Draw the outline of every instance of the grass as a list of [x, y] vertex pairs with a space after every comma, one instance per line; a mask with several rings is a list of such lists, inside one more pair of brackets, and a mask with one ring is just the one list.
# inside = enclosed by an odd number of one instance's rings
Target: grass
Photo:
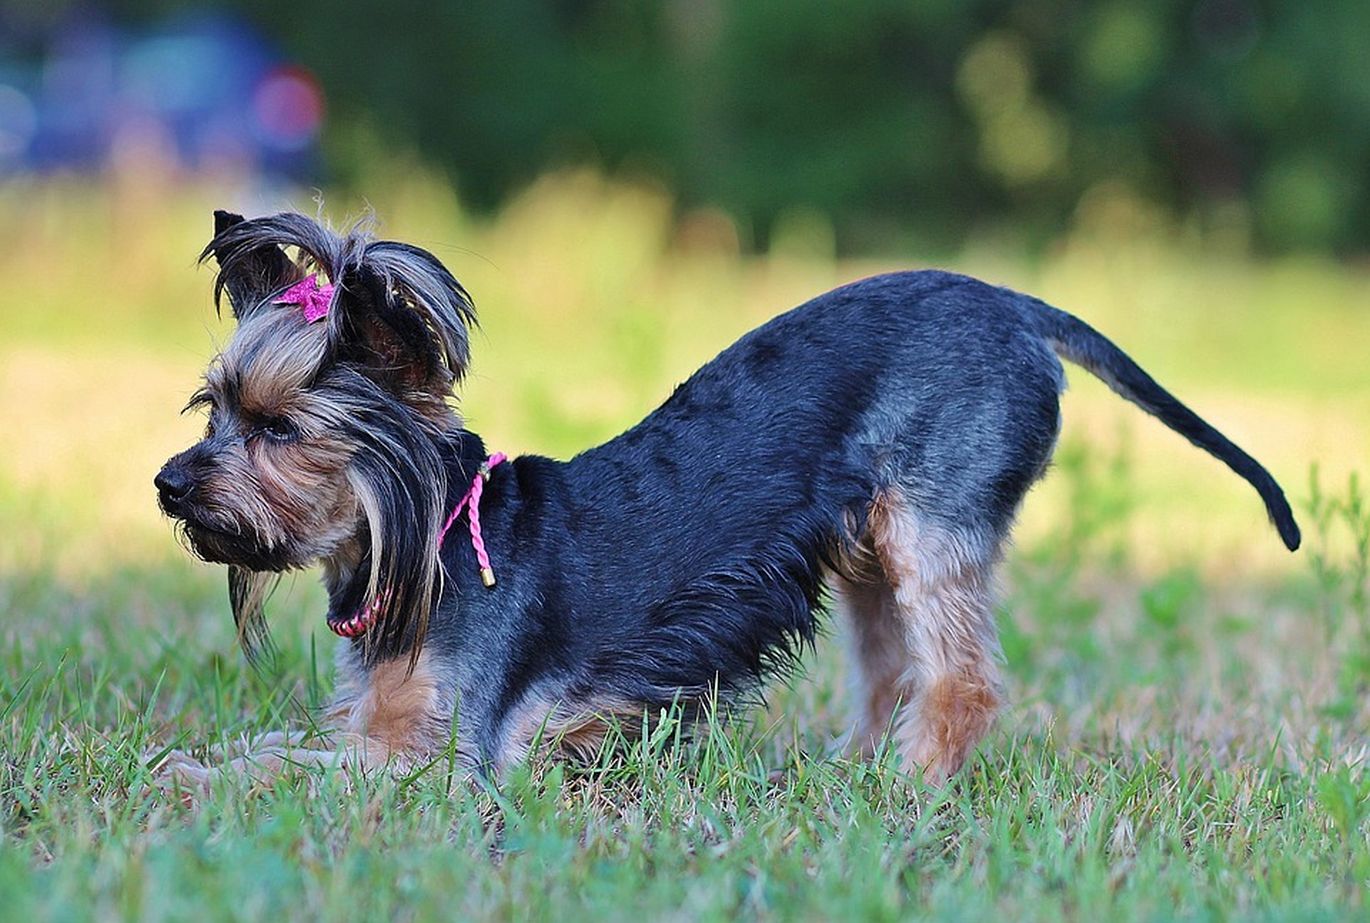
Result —
[[[902, 774], [889, 758], [861, 765], [831, 755], [845, 724], [840, 625], [834, 624], [802, 676], [756, 711], [683, 737], [673, 721], [588, 768], [533, 762], [492, 786], [461, 780], [443, 760], [409, 779], [297, 776], [263, 789], [227, 782], [194, 809], [150, 786], [145, 756], [169, 745], [203, 748], [300, 721], [328, 694], [331, 645], [311, 579], [288, 582], [273, 604], [281, 660], [264, 676], [245, 669], [233, 647], [221, 572], [186, 560], [153, 508], [149, 477], [163, 458], [192, 438], [199, 423], [176, 415], [215, 339], [229, 330], [208, 311], [208, 276], [192, 267], [217, 200], [206, 187], [164, 187], [136, 175], [96, 188], [60, 183], [0, 185], [0, 414], [8, 434], [0, 473], [0, 890], [9, 919], [733, 919], [1342, 919], [1370, 914], [1370, 706], [1370, 498], [1351, 474], [1370, 449], [1370, 369], [1364, 364], [1366, 269], [1307, 261], [1260, 263], [1161, 233], [1125, 202], [1088, 214], [1058, 248], [1035, 261], [1007, 257], [990, 244], [941, 262], [1030, 290], [1087, 317], [1271, 466], [1298, 503], [1308, 543], [1300, 556], [1283, 555], [1247, 487], [1077, 373], [1065, 409], [1067, 437], [1050, 480], [1031, 497], [1005, 575], [1001, 620], [1012, 704], [969, 771], [940, 792]], [[632, 422], [703, 359], [773, 312], [880, 265], [833, 262], [820, 235], [785, 240], [766, 258], [739, 257], [727, 221], [709, 211], [676, 217], [661, 192], [575, 175], [548, 177], [491, 221], [471, 219], [440, 183], [400, 168], [375, 182], [388, 232], [434, 247], [478, 295], [485, 323], [464, 405], [471, 421], [499, 448], [567, 454]]]

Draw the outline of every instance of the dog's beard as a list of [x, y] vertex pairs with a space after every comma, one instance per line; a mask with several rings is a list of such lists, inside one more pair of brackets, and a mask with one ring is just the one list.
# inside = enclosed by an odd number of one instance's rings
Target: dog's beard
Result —
[[268, 546], [250, 537], [232, 533], [202, 524], [186, 522], [182, 527], [190, 548], [195, 555], [206, 562], [237, 566], [256, 571], [277, 572], [289, 569], [292, 565], [288, 552], [282, 548]]
[[265, 615], [265, 602], [279, 580], [279, 574], [252, 570], [237, 566], [230, 566], [228, 572], [229, 596], [239, 643], [249, 662], [256, 665], [273, 655], [274, 649]]

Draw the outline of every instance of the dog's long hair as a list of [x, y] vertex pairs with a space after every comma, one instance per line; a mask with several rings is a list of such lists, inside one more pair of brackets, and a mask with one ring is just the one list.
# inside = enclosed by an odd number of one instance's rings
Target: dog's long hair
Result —
[[[469, 329], [477, 323], [472, 301], [461, 283], [429, 252], [401, 243], [374, 239], [363, 222], [340, 234], [298, 214], [281, 214], [250, 220], [217, 211], [215, 236], [200, 254], [201, 262], [213, 257], [220, 267], [214, 285], [216, 307], [226, 294], [240, 328], [264, 311], [299, 311], [277, 302], [285, 290], [310, 273], [320, 273], [336, 286], [330, 311], [317, 326], [325, 328], [321, 348], [297, 350], [312, 367], [295, 370], [312, 417], [325, 423], [332, 450], [345, 456], [345, 473], [364, 520], [350, 542], [324, 564], [331, 569], [331, 613], [379, 600], [384, 611], [377, 629], [366, 634], [366, 645], [409, 651], [417, 659], [432, 610], [443, 590], [437, 537], [448, 507], [453, 461], [460, 462], [465, 433], [451, 403], [453, 386], [465, 373], [469, 359]], [[240, 643], [251, 660], [270, 643], [262, 607], [277, 575], [236, 566], [229, 568], [230, 598]], [[319, 337], [315, 324], [282, 324], [280, 337]], [[262, 349], [284, 348], [289, 344], [267, 341]]]

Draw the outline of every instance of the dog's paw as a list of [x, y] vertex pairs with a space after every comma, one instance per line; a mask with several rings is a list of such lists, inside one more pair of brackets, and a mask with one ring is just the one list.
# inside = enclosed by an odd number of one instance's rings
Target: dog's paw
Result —
[[251, 735], [245, 734], [225, 743], [211, 745], [208, 752], [209, 761], [216, 763], [227, 763], [242, 757], [249, 757], [253, 754], [284, 748], [303, 748], [305, 743], [313, 739], [308, 731], [273, 731], [263, 734]]
[[179, 795], [187, 806], [192, 806], [200, 796], [208, 793], [216, 771], [182, 750], [170, 750], [152, 768], [154, 786], [165, 793]]

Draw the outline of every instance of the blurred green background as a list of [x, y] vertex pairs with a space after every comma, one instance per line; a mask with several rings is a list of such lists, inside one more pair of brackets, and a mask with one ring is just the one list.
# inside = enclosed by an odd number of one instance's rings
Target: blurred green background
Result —
[[[0, 12], [0, 410], [11, 438], [0, 458], [1, 559], [32, 572], [166, 561], [179, 554], [154, 506], [149, 480], [161, 460], [195, 438], [201, 422], [177, 414], [206, 360], [232, 329], [209, 309], [210, 272], [193, 265], [217, 206], [253, 214], [293, 207], [343, 222], [374, 209], [383, 233], [434, 249], [475, 294], [484, 324], [462, 400], [470, 424], [500, 448], [567, 455], [618, 432], [655, 406], [679, 380], [749, 327], [836, 284], [884, 269], [942, 265], [1031, 291], [1090, 320], [1271, 468], [1298, 501], [1315, 462], [1329, 483], [1342, 484], [1370, 450], [1367, 170], [1370, 166], [1370, 4], [1348, 2], [948, 3], [627, 0], [429, 4], [115, 2], [6, 4]], [[1081, 373], [1072, 375], [1064, 437], [1101, 458], [1125, 458], [1137, 511], [1125, 528], [1134, 567], [1155, 571], [1195, 559], [1207, 570], [1296, 567], [1268, 534], [1250, 488]], [[1069, 489], [1049, 479], [1025, 509], [1024, 540], [1050, 538], [1072, 512]]]
[[[36, 567], [177, 554], [148, 484], [159, 461], [195, 437], [200, 422], [177, 413], [214, 346], [231, 332], [209, 309], [210, 272], [193, 265], [216, 206], [254, 214], [291, 207], [345, 221], [373, 208], [383, 233], [433, 248], [475, 293], [484, 326], [463, 404], [472, 425], [499, 447], [564, 455], [616, 433], [656, 405], [675, 383], [746, 329], [835, 284], [883, 269], [943, 265], [1031, 291], [1092, 321], [1271, 468], [1298, 498], [1314, 461], [1338, 484], [1370, 450], [1367, 170], [1370, 166], [1370, 4], [1223, 1], [1083, 4], [1054, 0], [948, 3], [631, 0], [423, 4], [116, 2], [5, 4], [0, 11], [0, 412], [13, 438], [0, 457], [0, 491], [12, 537], [0, 553]], [[1288, 565], [1245, 485], [1078, 373], [1066, 409], [1066, 439], [1127, 459], [1139, 501], [1128, 542], [1152, 567], [1200, 555], [1207, 566]], [[1026, 535], [1050, 536], [1070, 497], [1049, 482], [1026, 509]]]
[[[1364, 908], [1370, 873], [1370, 505], [1352, 477], [1370, 455], [1370, 3], [1198, 0], [1193, 2], [676, 0], [335, 3], [0, 0], [0, 847], [0, 889], [24, 919], [155, 919], [628, 918], [906, 918], [930, 907], [943, 919], [1339, 919]], [[604, 775], [532, 771], [474, 804], [433, 772], [411, 785], [362, 784], [345, 794], [296, 779], [256, 798], [229, 786], [197, 814], [151, 789], [147, 754], [296, 725], [328, 695], [330, 635], [313, 575], [288, 581], [270, 605], [279, 669], [253, 675], [236, 654], [222, 568], [191, 561], [154, 505], [153, 473], [204, 428], [181, 408], [232, 325], [211, 309], [212, 270], [195, 265], [217, 207], [255, 214], [293, 208], [343, 224], [372, 210], [382, 234], [432, 249], [473, 292], [482, 319], [460, 408], [494, 449], [568, 456], [629, 426], [745, 330], [837, 284], [888, 269], [946, 266], [1033, 293], [1088, 320], [1269, 468], [1287, 489], [1305, 527], [1305, 550], [1285, 553], [1250, 486], [1084, 374], [1071, 369], [1057, 466], [1027, 500], [1006, 566], [1000, 618], [1011, 707], [970, 771], [941, 797], [889, 788], [889, 762], [862, 770], [825, 757], [847, 725], [841, 644], [823, 642], [805, 674], [727, 739], [747, 764], [648, 754]]]
[[[102, 5], [110, 21], [148, 30], [211, 12], [237, 17], [319, 78], [329, 100], [323, 176], [357, 189], [373, 159], [412, 149], [454, 181], [464, 202], [488, 212], [550, 168], [586, 164], [664, 183], [682, 206], [718, 205], [736, 220], [745, 245], [763, 249], [785, 222], [822, 216], [843, 253], [955, 247], [989, 232], [1038, 248], [1051, 243], [1084, 202], [1122, 194], [1134, 195], [1207, 232], [1273, 253], [1307, 249], [1356, 255], [1370, 244], [1370, 6], [1358, 0], [1155, 0], [1151, 2], [1056, 0], [848, 0], [507, 0], [500, 2], [345, 4], [323, 2], [115, 0]], [[9, 17], [12, 29], [42, 36], [91, 5], [51, 0], [21, 7]]]

